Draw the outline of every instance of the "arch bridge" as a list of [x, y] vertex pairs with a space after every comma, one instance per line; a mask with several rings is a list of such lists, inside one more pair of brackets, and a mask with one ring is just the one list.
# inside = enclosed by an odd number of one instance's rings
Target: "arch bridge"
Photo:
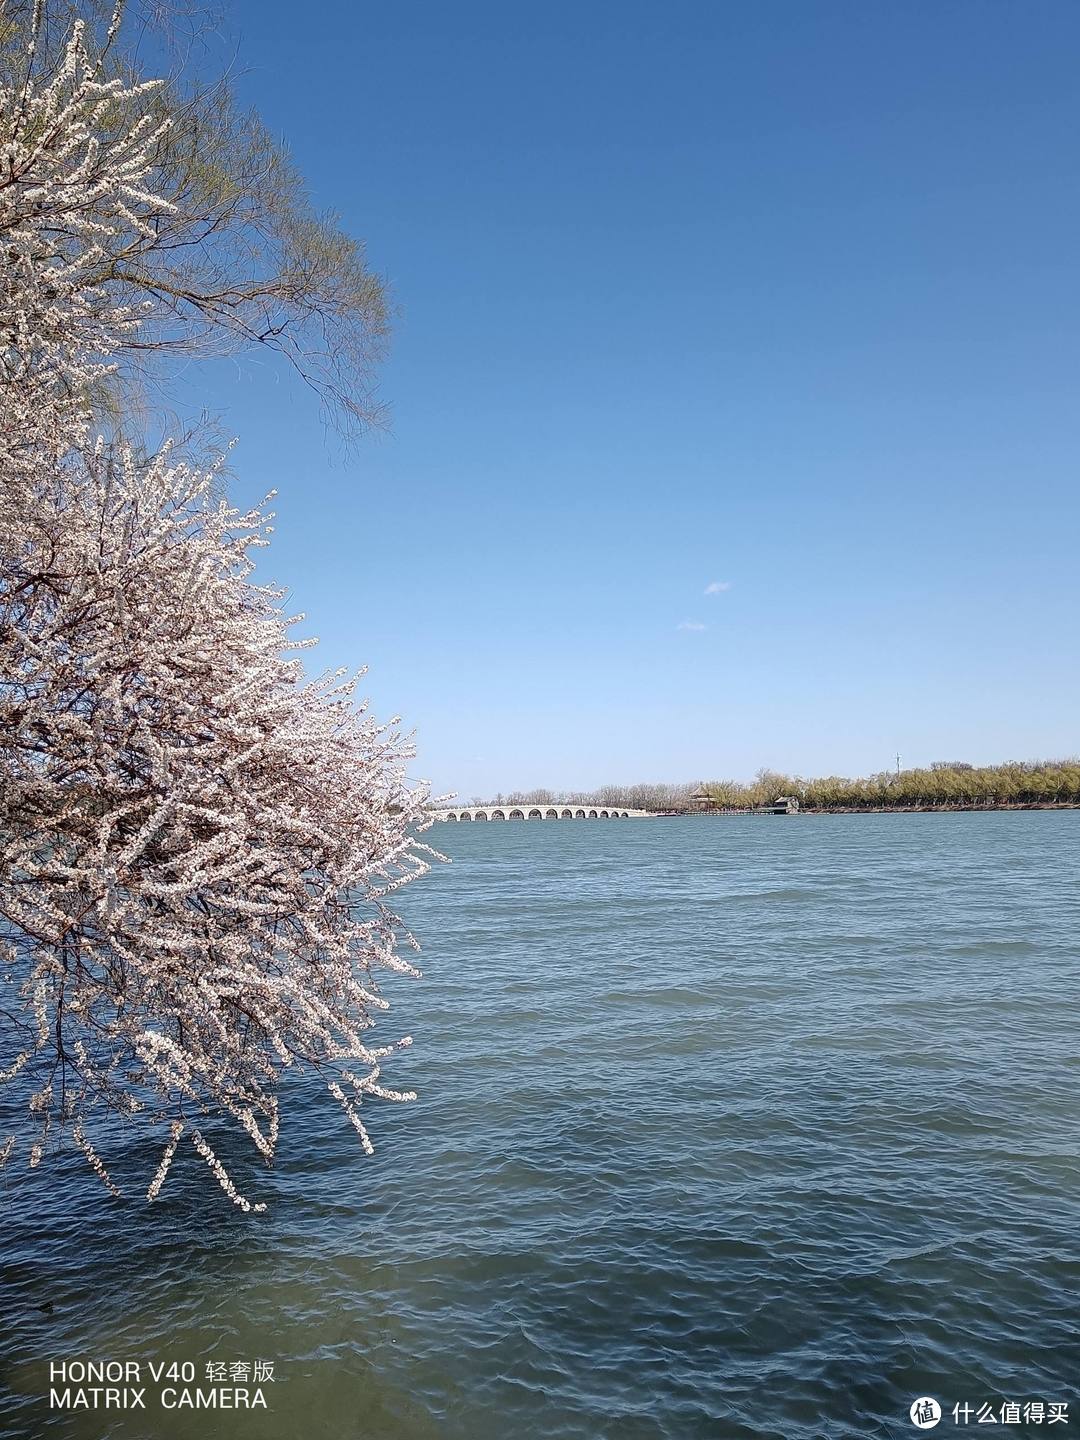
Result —
[[494, 821], [567, 820], [649, 818], [653, 812], [628, 807], [566, 804], [534, 805], [497, 805], [456, 807], [437, 809], [430, 812], [436, 821]]

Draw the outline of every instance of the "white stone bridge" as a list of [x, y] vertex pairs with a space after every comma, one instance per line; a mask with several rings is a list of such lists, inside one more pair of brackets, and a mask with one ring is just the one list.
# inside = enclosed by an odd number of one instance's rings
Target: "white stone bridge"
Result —
[[644, 818], [653, 818], [650, 811], [615, 806], [579, 805], [570, 804], [544, 805], [502, 804], [504, 805], [470, 806], [436, 809], [430, 812], [434, 819], [441, 821], [505, 821]]

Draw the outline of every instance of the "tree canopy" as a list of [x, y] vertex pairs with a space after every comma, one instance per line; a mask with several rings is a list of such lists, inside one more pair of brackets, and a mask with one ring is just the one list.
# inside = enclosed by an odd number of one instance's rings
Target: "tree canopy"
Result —
[[[0, 1144], [0, 1164], [20, 1149], [35, 1170], [68, 1133], [102, 1180], [115, 1189], [97, 1127], [115, 1115], [159, 1133], [164, 1149], [147, 1195], [156, 1198], [184, 1133], [235, 1205], [251, 1209], [203, 1132], [222, 1121], [236, 1125], [267, 1160], [278, 1142], [278, 1078], [293, 1065], [318, 1071], [367, 1150], [371, 1144], [359, 1107], [368, 1098], [411, 1099], [382, 1085], [381, 1063], [399, 1043], [375, 1045], [369, 1033], [386, 1003], [377, 990], [379, 970], [413, 971], [400, 952], [404, 932], [386, 897], [427, 867], [421, 788], [407, 782], [408, 744], [353, 703], [358, 674], [306, 679], [282, 592], [256, 582], [253, 557], [271, 533], [265, 506], [240, 513], [223, 498], [215, 470], [180, 462], [169, 445], [153, 454], [123, 404], [122, 365], [142, 347], [234, 339], [273, 314], [302, 328], [339, 276], [345, 322], [360, 324], [358, 253], [316, 228], [296, 244], [325, 258], [299, 270], [295, 294], [252, 263], [246, 290], [236, 247], [215, 248], [258, 212], [239, 169], [198, 176], [192, 128], [169, 85], [131, 77], [77, 17], [61, 44], [36, 6], [21, 63], [11, 60], [0, 94], [0, 990], [0, 1077], [4, 1115], [21, 1105], [20, 1126]], [[112, 423], [102, 429], [101, 395], [113, 396]]]

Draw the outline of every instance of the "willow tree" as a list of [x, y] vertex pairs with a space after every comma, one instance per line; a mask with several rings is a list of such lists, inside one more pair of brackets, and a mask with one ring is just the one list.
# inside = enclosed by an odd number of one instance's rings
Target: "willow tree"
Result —
[[[146, 226], [117, 206], [96, 247], [84, 248], [78, 233], [64, 234], [69, 212], [58, 214], [59, 240], [67, 240], [69, 260], [81, 267], [81, 290], [103, 305], [137, 307], [139, 328], [113, 338], [118, 377], [128, 380], [156, 375], [164, 358], [221, 355], [259, 345], [284, 355], [320, 397], [330, 417], [350, 439], [381, 416], [375, 392], [376, 363], [383, 353], [388, 330], [388, 305], [384, 281], [368, 267], [363, 244], [342, 229], [334, 213], [320, 213], [311, 206], [302, 174], [256, 113], [237, 107], [226, 78], [204, 78], [188, 55], [151, 85], [141, 83], [134, 60], [123, 44], [122, 6], [105, 23], [93, 24], [101, 6], [93, 0], [11, 0], [0, 7], [0, 83], [13, 98], [66, 63], [68, 38], [77, 24], [84, 52], [101, 80], [118, 84], [92, 120], [96, 142], [106, 150], [144, 121], [156, 136], [143, 177], [144, 186], [161, 200]], [[148, 6], [155, 22], [181, 9], [167, 1]], [[140, 35], [150, 21], [144, 13], [132, 34]], [[178, 48], [158, 45], [170, 57]]]
[[0, 89], [0, 938], [0, 1080], [24, 1119], [0, 1145], [3, 1161], [21, 1149], [33, 1169], [69, 1134], [105, 1183], [114, 1187], [96, 1123], [116, 1114], [159, 1131], [164, 1151], [147, 1193], [153, 1199], [185, 1134], [233, 1202], [250, 1209], [200, 1129], [209, 1117], [235, 1122], [268, 1160], [278, 1139], [278, 1079], [293, 1064], [315, 1068], [369, 1150], [361, 1104], [370, 1097], [411, 1098], [382, 1084], [381, 1065], [394, 1046], [372, 1044], [380, 968], [411, 971], [387, 894], [426, 868], [421, 791], [406, 781], [407, 744], [354, 703], [355, 674], [306, 680], [280, 592], [255, 582], [253, 557], [270, 533], [264, 506], [242, 514], [224, 501], [214, 470], [179, 462], [168, 448], [150, 455], [121, 410], [104, 429], [94, 401], [104, 393], [122, 401], [123, 361], [141, 349], [250, 335], [277, 313], [283, 335], [334, 305], [331, 275], [339, 276], [340, 321], [358, 337], [374, 327], [381, 310], [364, 311], [357, 250], [325, 251], [308, 237], [305, 254], [325, 256], [288, 290], [285, 266], [259, 280], [244, 259], [246, 198], [219, 193], [220, 234], [208, 235], [207, 188], [195, 204], [194, 164], [167, 85], [136, 80], [108, 60], [116, 23], [96, 48], [77, 19], [62, 46], [51, 42], [40, 6], [30, 18], [24, 57]]

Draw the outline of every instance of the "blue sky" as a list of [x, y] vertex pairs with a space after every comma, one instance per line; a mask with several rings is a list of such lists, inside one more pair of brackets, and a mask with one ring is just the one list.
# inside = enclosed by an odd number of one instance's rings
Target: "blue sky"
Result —
[[748, 776], [762, 764], [803, 773], [858, 773], [943, 758], [982, 761], [1076, 753], [1080, 693], [1076, 647], [1080, 317], [1076, 244], [1080, 228], [1080, 6], [1049, 2], [779, 3], [322, 4], [304, 24], [293, 4], [244, 0], [230, 12], [243, 70], [239, 91], [288, 142], [320, 205], [335, 207], [390, 283], [400, 315], [380, 386], [392, 423], [346, 464], [307, 390], [263, 357], [205, 367], [189, 385], [227, 415], [241, 497], [279, 488], [277, 539], [265, 571], [290, 585], [328, 664], [369, 663], [368, 691], [379, 713], [399, 712], [418, 734], [417, 774], [467, 796], [524, 786], [579, 787], [620, 780]]

